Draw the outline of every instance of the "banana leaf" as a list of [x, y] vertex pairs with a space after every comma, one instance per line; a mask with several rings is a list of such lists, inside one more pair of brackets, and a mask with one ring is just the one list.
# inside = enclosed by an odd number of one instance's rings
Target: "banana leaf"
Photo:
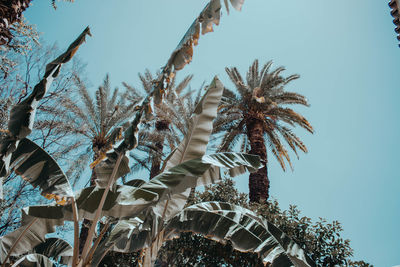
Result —
[[267, 266], [276, 267], [287, 267], [291, 266], [300, 267], [305, 267], [316, 266], [314, 262], [306, 255], [305, 251], [284, 233], [269, 222], [259, 217], [251, 211], [241, 207], [227, 203], [213, 202], [204, 202], [186, 208], [176, 216], [168, 222], [165, 228], [165, 239], [177, 237], [179, 233], [188, 231], [202, 234], [208, 238], [225, 243], [228, 239], [234, 248], [240, 251], [258, 253], [260, 257]]
[[[159, 199], [156, 205], [151, 207], [154, 213], [167, 219], [181, 209], [186, 202], [187, 198], [185, 195], [176, 202], [172, 201], [172, 197], [180, 197], [182, 193], [194, 187], [206, 185], [218, 182], [222, 179], [219, 174], [221, 169], [227, 169], [235, 173], [238, 168], [243, 168], [251, 172], [256, 171], [261, 165], [258, 156], [242, 153], [233, 153], [226, 152], [202, 156], [204, 157], [190, 160], [169, 169], [158, 175], [148, 182], [139, 188], [155, 192], [159, 195]], [[203, 179], [202, 176], [206, 173], [212, 173], [213, 179]]]
[[42, 195], [48, 199], [55, 199], [58, 204], [65, 204], [69, 198], [74, 196], [72, 189], [66, 176], [57, 163], [46, 151], [30, 140], [24, 137], [19, 143], [18, 147], [12, 154], [10, 162], [10, 168], [24, 179], [31, 183], [33, 187], [39, 187]]
[[[22, 209], [22, 218], [21, 227], [14, 231], [0, 238], [0, 262], [4, 261], [6, 256], [17, 239], [23, 234], [17, 245], [12, 252], [10, 256], [18, 256], [33, 250], [38, 245], [46, 242], [45, 235], [55, 232], [55, 227], [64, 225], [64, 221], [73, 221], [72, 205], [69, 203], [63, 206], [59, 205], [54, 205], [33, 206]], [[104, 206], [102, 215], [118, 218], [129, 218], [135, 216], [157, 200], [158, 195], [152, 192], [147, 192], [144, 190], [129, 186], [118, 186], [116, 192], [109, 192]], [[93, 218], [104, 190], [94, 187], [90, 187], [82, 190], [76, 195], [76, 203], [78, 207], [79, 219], [85, 218], [91, 220]], [[29, 227], [25, 233], [23, 231]]]
[[[110, 191], [107, 196], [105, 203], [103, 207], [102, 216], [122, 219], [127, 218], [133, 218], [137, 216], [146, 209], [150, 209], [154, 210], [156, 214], [161, 215], [162, 205], [157, 204], [168, 195], [173, 195], [199, 185], [206, 185], [209, 184], [199, 178], [209, 169], [214, 169], [214, 172], [219, 172], [219, 168], [233, 169], [243, 166], [249, 170], [254, 171], [261, 166], [258, 156], [241, 153], [230, 153], [226, 152], [203, 156], [203, 157], [185, 162], [166, 171], [153, 178], [152, 180], [137, 187], [125, 185], [117, 185], [115, 191]], [[79, 191], [76, 195], [76, 202], [80, 220], [85, 219], [92, 220], [105, 189], [92, 186]], [[56, 220], [63, 219], [72, 221], [72, 207], [69, 203], [63, 206], [55, 205], [31, 206], [24, 209], [27, 215], [43, 219], [49, 219]]]
[[34, 218], [28, 214], [29, 210], [26, 208], [22, 209], [22, 214], [21, 227], [10, 233], [4, 236], [0, 237], [0, 262], [3, 263], [8, 253], [15, 242], [21, 236], [22, 236], [11, 253], [11, 256], [19, 256], [31, 251], [35, 248], [34, 247], [42, 243], [47, 242], [45, 237], [47, 234], [55, 232], [55, 227], [64, 225], [64, 219], [52, 219]]
[[[110, 191], [107, 196], [101, 215], [116, 218], [130, 218], [135, 216], [154, 203], [158, 198], [158, 194], [150, 191], [130, 186], [124, 186], [117, 185], [115, 191]], [[76, 195], [76, 202], [78, 209], [79, 220], [85, 219], [92, 220], [105, 189], [92, 186], [79, 191]], [[72, 207], [70, 203], [64, 206], [51, 205], [32, 206], [25, 208], [27, 215], [38, 218], [56, 220], [60, 219], [72, 221], [73, 219]]]
[[168, 169], [181, 163], [189, 160], [201, 157], [205, 154], [206, 150], [213, 127], [213, 120], [217, 115], [217, 111], [222, 95], [224, 89], [223, 85], [216, 76], [211, 83], [208, 89], [194, 110], [194, 115], [192, 116], [189, 129], [183, 140], [174, 151], [166, 163], [165, 169]]
[[[188, 161], [174, 167], [162, 173], [146, 183], [138, 187], [128, 186], [116, 186], [116, 190], [108, 193], [101, 215], [121, 219], [125, 219], [134, 218], [143, 213], [147, 214], [154, 213], [156, 218], [162, 218], [164, 206], [159, 204], [160, 200], [164, 200], [168, 198], [167, 196], [176, 194], [198, 185], [204, 185], [204, 181], [199, 178], [206, 172], [212, 168], [218, 173], [220, 168], [234, 169], [238, 167], [243, 166], [250, 170], [255, 170], [261, 166], [258, 156], [241, 153], [217, 153]], [[20, 255], [29, 251], [35, 246], [41, 243], [45, 242], [45, 235], [54, 231], [55, 226], [63, 224], [65, 220], [73, 221], [72, 205], [68, 202], [65, 206], [56, 205], [34, 206], [28, 207], [23, 209], [23, 216], [22, 227], [0, 239], [1, 252], [4, 257], [20, 234], [30, 222], [35, 219], [36, 221], [22, 238], [11, 255]], [[82, 190], [76, 195], [76, 203], [78, 207], [78, 213], [80, 221], [84, 218], [92, 220], [104, 191], [105, 190], [97, 187], [90, 187]], [[175, 214], [179, 210], [171, 209], [175, 213], [164, 217], [169, 217]], [[152, 231], [158, 231], [154, 227]], [[157, 219], [156, 222], [161, 221]]]
[[139, 179], [132, 179], [134, 180], [127, 181], [124, 185], [132, 186], [134, 187], [138, 187], [144, 184], [145, 182], [146, 184], [146, 181]]
[[61, 264], [68, 265], [72, 264], [73, 249], [71, 245], [69, 243], [62, 239], [58, 238], [47, 238], [45, 242], [38, 245], [33, 248], [33, 252], [37, 254], [43, 255]]
[[[213, 25], [219, 25], [221, 14], [221, 0], [211, 0], [205, 7], [189, 28], [172, 54], [169, 59], [168, 62], [164, 68], [164, 70], [167, 74], [170, 71], [174, 72], [177, 70], [183, 69], [185, 65], [191, 62], [193, 55], [193, 46], [197, 45], [200, 37], [200, 30], [203, 35], [209, 32], [213, 32]], [[243, 4], [245, 0], [230, 0], [231, 4], [236, 10], [240, 11]], [[224, 2], [226, 7], [229, 13], [229, 6], [226, 0]]]
[[[181, 209], [181, 202], [186, 203], [186, 198], [177, 202], [179, 206], [168, 204], [171, 203], [177, 203], [169, 196], [179, 197], [181, 192], [185, 192], [189, 188], [208, 184], [211, 180], [200, 179], [204, 173], [212, 169], [214, 173], [219, 173], [221, 168], [228, 169], [235, 169], [239, 167], [243, 167], [250, 171], [256, 171], [261, 165], [258, 156], [241, 153], [226, 153], [209, 154], [201, 158], [190, 160], [171, 168], [155, 177], [138, 188], [158, 194], [158, 200], [141, 214], [137, 213], [143, 217], [134, 218], [134, 223], [122, 219], [112, 231], [110, 237], [99, 247], [106, 247], [121, 252], [130, 252], [143, 247], [153, 246], [154, 237], [160, 236], [161, 227], [168, 219], [174, 217]], [[128, 231], [131, 238], [121, 241], [119, 237], [123, 238], [123, 234], [117, 231]], [[95, 258], [99, 259], [104, 250], [96, 251]], [[140, 240], [131, 237], [136, 235], [142, 236]], [[138, 219], [142, 220], [145, 223], [139, 224], [137, 223]], [[127, 241], [135, 239], [135, 241], [128, 244]], [[218, 182], [217, 178], [211, 182]], [[128, 227], [124, 230], [124, 225]], [[166, 202], [168, 206], [166, 210]], [[158, 251], [155, 247], [154, 251]]]
[[29, 254], [24, 256], [15, 262], [11, 267], [56, 267], [56, 265], [47, 257], [43, 255], [34, 253], [33, 254]]
[[[223, 93], [224, 87], [216, 76], [211, 83], [209, 88], [196, 107], [192, 116], [189, 129], [181, 143], [178, 146], [166, 159], [165, 168], [168, 169], [185, 161], [193, 159], [197, 157], [201, 157], [205, 154], [213, 128], [213, 121], [217, 115], [217, 109]], [[164, 199], [160, 202], [159, 206], [163, 205], [166, 210], [165, 214], [168, 216], [174, 213], [173, 209], [181, 210], [184, 206], [190, 194], [191, 188], [188, 188], [184, 191], [176, 194]], [[211, 171], [208, 171], [203, 175], [205, 180], [206, 178], [211, 176]], [[219, 172], [215, 173], [219, 178]]]
[[[98, 266], [102, 259], [109, 250], [117, 251], [122, 252], [133, 252], [145, 247], [150, 243], [144, 243], [148, 240], [147, 236], [152, 231], [149, 225], [144, 226], [144, 222], [143, 218], [136, 217], [128, 220], [119, 220], [110, 233], [110, 235], [100, 243], [93, 256], [90, 266]], [[131, 238], [140, 231], [140, 238]]]
[[[86, 36], [91, 34], [88, 26], [68, 48], [65, 52], [56, 59], [48, 64], [47, 65], [43, 79], [36, 85], [31, 93], [21, 102], [13, 106], [10, 112], [10, 118], [8, 124], [8, 128], [7, 135], [0, 140], [0, 179], [8, 175], [11, 157], [13, 152], [17, 149], [19, 141], [26, 137], [31, 133], [33, 126], [36, 110], [40, 101], [45, 95], [53, 80], [58, 74], [62, 65], [63, 64], [69, 61], [76, 52], [81, 44], [85, 41]], [[2, 195], [0, 195], [0, 199], [2, 199]], [[0, 187], [3, 187], [1, 182]]]
[[[113, 150], [107, 153], [106, 154], [106, 158], [102, 161], [95, 167], [96, 177], [96, 185], [100, 188], [105, 188], [111, 175], [115, 165], [117, 158], [119, 154]], [[129, 158], [126, 154], [128, 153], [126, 151], [123, 156], [117, 171], [116, 177], [118, 178], [123, 176], [129, 173], [130, 172], [129, 163]]]
[[[256, 214], [249, 210], [232, 204], [220, 202], [204, 202], [186, 208], [182, 211], [178, 212], [171, 220], [163, 222], [163, 225], [156, 230], [152, 220], [147, 215], [145, 220], [138, 218], [127, 220], [120, 220], [112, 230], [109, 237], [103, 242], [101, 247], [111, 250], [127, 253], [149, 248], [157, 252], [164, 242], [171, 239], [179, 237], [180, 233], [185, 232], [192, 232], [201, 234], [210, 239], [224, 243], [230, 241], [233, 247], [240, 251], [257, 253], [267, 266], [291, 267], [289, 266], [302, 267], [317, 266], [297, 244], [276, 227], [264, 219], [260, 218]], [[96, 266], [100, 261], [99, 256], [103, 250], [96, 251], [92, 266]], [[161, 237], [163, 240], [158, 240], [158, 244], [153, 244], [157, 241], [157, 237]], [[152, 258], [153, 263], [157, 255], [155, 253]]]

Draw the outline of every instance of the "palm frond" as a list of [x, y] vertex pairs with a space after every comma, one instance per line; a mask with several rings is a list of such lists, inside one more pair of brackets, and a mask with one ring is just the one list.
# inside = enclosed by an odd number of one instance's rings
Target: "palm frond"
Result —
[[83, 83], [78, 76], [75, 76], [75, 83], [78, 89], [79, 95], [82, 101], [91, 121], [95, 122], [95, 124], [96, 132], [100, 132], [100, 128], [98, 124], [99, 118], [97, 113], [95, 109], [95, 106], [93, 102], [92, 98], [91, 98], [86, 86]]
[[234, 84], [239, 93], [243, 98], [248, 94], [249, 94], [249, 91], [247, 87], [244, 83], [243, 79], [240, 74], [236, 67], [232, 67], [234, 68], [225, 68], [226, 71], [229, 77]]

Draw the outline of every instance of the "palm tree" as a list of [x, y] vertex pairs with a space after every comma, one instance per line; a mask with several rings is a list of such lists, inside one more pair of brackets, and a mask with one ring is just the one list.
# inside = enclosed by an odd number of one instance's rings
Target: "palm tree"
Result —
[[[71, 174], [75, 171], [83, 170], [81, 167], [87, 166], [90, 160], [97, 161], [103, 157], [105, 153], [117, 139], [121, 129], [118, 127], [130, 118], [134, 109], [136, 102], [126, 103], [127, 93], [121, 93], [116, 87], [112, 93], [108, 74], [104, 80], [102, 85], [98, 87], [95, 93], [95, 99], [92, 98], [85, 84], [76, 75], [74, 78], [77, 89], [77, 93], [78, 101], [72, 97], [67, 97], [61, 100], [61, 106], [57, 111], [62, 115], [58, 123], [63, 124], [64, 129], [67, 129], [74, 138], [75, 143], [70, 145], [75, 145], [78, 141], [80, 147], [86, 147], [86, 150], [81, 152], [74, 160], [74, 168], [69, 169], [67, 173]], [[97, 174], [93, 170], [90, 182], [93, 186]], [[80, 167], [76, 168], [78, 162]], [[79, 177], [79, 175], [74, 175], [74, 177]]]
[[225, 88], [224, 96], [219, 115], [215, 123], [214, 132], [224, 132], [219, 150], [224, 151], [231, 149], [241, 139], [241, 150], [257, 155], [264, 161], [264, 167], [249, 176], [249, 196], [251, 202], [262, 202], [267, 200], [269, 196], [269, 183], [267, 165], [267, 155], [266, 142], [269, 146], [270, 151], [279, 162], [283, 170], [286, 170], [285, 159], [292, 168], [288, 152], [283, 144], [282, 139], [287, 143], [297, 156], [297, 148], [306, 153], [307, 148], [296, 134], [292, 131], [292, 127], [299, 126], [313, 134], [313, 128], [305, 118], [286, 106], [294, 104], [309, 106], [305, 97], [297, 93], [284, 91], [284, 87], [290, 82], [298, 78], [298, 75], [282, 76], [281, 73], [285, 70], [282, 66], [271, 71], [272, 61], [267, 62], [259, 72], [258, 60], [255, 60], [246, 74], [246, 84], [236, 67], [226, 68], [226, 72], [237, 89], [237, 93]]
[[[108, 74], [104, 80], [102, 85], [98, 87], [95, 93], [95, 99], [92, 99], [88, 90], [84, 83], [75, 75], [75, 81], [78, 91], [79, 102], [71, 98], [65, 98], [61, 103], [59, 114], [64, 114], [58, 121], [66, 131], [70, 132], [74, 141], [70, 145], [74, 147], [87, 147], [80, 154], [76, 156], [71, 168], [66, 172], [69, 177], [79, 177], [91, 159], [95, 163], [101, 160], [105, 156], [105, 152], [111, 148], [114, 143], [122, 135], [122, 128], [118, 127], [130, 118], [137, 102], [126, 103], [127, 93], [120, 93], [117, 87], [112, 93]], [[82, 251], [90, 225], [90, 221], [85, 219], [83, 223], [80, 235], [80, 251]], [[92, 169], [91, 177], [89, 181], [90, 185], [95, 185], [96, 176], [96, 172]]]
[[[149, 170], [151, 179], [160, 173], [162, 168], [161, 164], [164, 153], [164, 145], [168, 145], [169, 150], [173, 150], [180, 141], [180, 137], [184, 136], [189, 126], [192, 113], [195, 107], [195, 104], [200, 98], [201, 89], [194, 99], [192, 99], [193, 91], [189, 90], [183, 94], [183, 92], [188, 86], [193, 77], [192, 75], [188, 75], [177, 85], [175, 77], [171, 79], [169, 88], [165, 93], [163, 100], [160, 104], [154, 107], [154, 117], [139, 131], [139, 144], [137, 148], [140, 151], [146, 152], [146, 158], [139, 158], [139, 154], [131, 155], [135, 161], [133, 168], [133, 172], [139, 168], [145, 168]], [[143, 89], [146, 95], [150, 93], [153, 86], [154, 78], [150, 71], [146, 70], [144, 74], [139, 74]], [[130, 94], [129, 99], [136, 101], [144, 97], [141, 91], [126, 83], [122, 83]]]

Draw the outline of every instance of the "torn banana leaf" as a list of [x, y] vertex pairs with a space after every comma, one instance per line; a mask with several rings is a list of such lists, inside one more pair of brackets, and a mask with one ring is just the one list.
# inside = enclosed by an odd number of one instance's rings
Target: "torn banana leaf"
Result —
[[[226, 168], [230, 169], [244, 166], [250, 170], [255, 170], [261, 166], [258, 156], [241, 153], [218, 153], [185, 162], [166, 171], [155, 177], [150, 181], [138, 187], [124, 186], [116, 186], [115, 192], [109, 191], [103, 208], [102, 215], [117, 218], [133, 218], [146, 211], [153, 211], [159, 218], [163, 213], [164, 205], [159, 205], [160, 200], [168, 199], [168, 196], [182, 192], [199, 184], [202, 185], [204, 181], [198, 179], [208, 170], [212, 168], [218, 173], [220, 168]], [[19, 242], [17, 246], [23, 246], [14, 252], [19, 253], [25, 249], [22, 253], [29, 251], [31, 247], [43, 242], [47, 233], [54, 232], [54, 226], [63, 224], [64, 220], [73, 221], [72, 207], [70, 203], [64, 206], [54, 205], [26, 207], [23, 211], [23, 215], [31, 220], [35, 217], [37, 221], [29, 230], [28, 234], [24, 236], [25, 242]], [[84, 188], [77, 196], [76, 199], [80, 221], [84, 218], [92, 220], [105, 189], [94, 187]], [[21, 227], [14, 232], [2, 238], [2, 251], [7, 252], [24, 227]], [[177, 210], [172, 209], [176, 214]], [[27, 225], [24, 221], [23, 226]]]
[[46, 238], [46, 241], [34, 247], [33, 252], [39, 254], [43, 255], [59, 263], [66, 265], [71, 265], [72, 263], [73, 249], [71, 245], [69, 243], [62, 239], [58, 238]]
[[24, 256], [15, 262], [11, 267], [56, 267], [56, 265], [47, 257], [43, 255], [34, 253], [33, 254], [29, 254]]
[[[102, 211], [101, 215], [116, 218], [128, 218], [135, 217], [145, 209], [156, 202], [159, 196], [156, 193], [142, 189], [129, 186], [121, 186], [117, 185], [115, 191], [109, 191], [104, 205]], [[79, 220], [86, 219], [91, 220], [93, 219], [99, 203], [105, 189], [101, 189], [93, 186], [81, 190], [76, 196], [76, 202], [78, 209]], [[27, 214], [34, 217], [38, 218], [55, 220], [62, 219], [70, 221], [73, 221], [73, 216], [71, 203], [64, 206], [52, 205], [32, 206], [25, 208]]]
[[166, 238], [170, 238], [177, 237], [177, 234], [188, 231], [202, 234], [208, 238], [221, 242], [231, 241], [233, 248], [245, 252], [256, 252], [267, 266], [276, 267], [305, 267], [316, 266], [314, 262], [306, 255], [305, 251], [284, 233], [276, 227], [264, 219], [258, 217], [251, 211], [241, 207], [227, 203], [215, 202], [206, 202], [191, 206], [186, 208], [170, 221], [165, 228], [165, 234]]
[[[254, 171], [261, 166], [259, 160], [258, 156], [241, 153], [218, 153], [185, 162], [162, 173], [138, 187], [123, 185], [117, 185], [115, 191], [110, 191], [107, 196], [103, 209], [102, 216], [107, 216], [115, 218], [131, 218], [135, 217], [147, 208], [162, 209], [157, 205], [153, 205], [170, 194], [178, 193], [197, 185], [204, 185], [204, 181], [198, 178], [208, 170], [212, 168], [218, 173], [220, 168], [225, 168], [230, 169], [245, 166], [249, 171]], [[105, 189], [94, 187], [88, 187], [76, 194], [76, 202], [80, 220], [84, 218], [90, 220], [92, 220]], [[55, 205], [33, 206], [25, 208], [27, 213], [31, 216], [46, 219], [63, 219], [72, 221], [72, 207], [70, 203], [64, 206]]]
[[[224, 86], [216, 76], [209, 86], [207, 91], [195, 108], [194, 113], [191, 119], [189, 130], [185, 133], [185, 137], [175, 150], [168, 156], [164, 164], [166, 170], [181, 163], [195, 158], [204, 156], [213, 128], [213, 121], [217, 115], [217, 110], [224, 90]], [[191, 188], [188, 188], [184, 191], [170, 196], [169, 199], [165, 199], [159, 204], [165, 206], [166, 214], [173, 214], [175, 210], [181, 210], [184, 206], [188, 197], [189, 197]], [[208, 171], [203, 175], [205, 178], [210, 176], [210, 172]], [[219, 172], [215, 174], [219, 179]]]
[[117, 174], [115, 178], [116, 179], [125, 175], [130, 172], [129, 163], [129, 159], [126, 155], [128, 151], [134, 149], [138, 144], [138, 136], [139, 126], [143, 111], [137, 111], [133, 120], [128, 124], [127, 128], [124, 132], [124, 138], [120, 143], [116, 144], [106, 153], [106, 157], [100, 161], [97, 165], [94, 166], [96, 174], [97, 174], [96, 183], [100, 188], [105, 188], [111, 176], [112, 171], [114, 168], [116, 163], [119, 156], [122, 155], [122, 160], [118, 167]]
[[[263, 261], [268, 266], [291, 267], [289, 266], [302, 267], [316, 266], [315, 264], [298, 245], [281, 231], [266, 220], [259, 217], [250, 210], [232, 204], [220, 202], [206, 202], [191, 206], [178, 213], [169, 221], [164, 222], [159, 229], [155, 230], [157, 225], [146, 215], [146, 222], [137, 217], [133, 220], [121, 220], [111, 232], [109, 237], [103, 241], [101, 246], [114, 251], [128, 253], [155, 246], [154, 242], [157, 242], [157, 237], [161, 237], [156, 247], [161, 247], [163, 243], [169, 239], [179, 237], [181, 232], [190, 232], [199, 233], [210, 239], [223, 243], [230, 241], [233, 247], [240, 251], [257, 253]], [[95, 255], [93, 263], [100, 262], [99, 256], [102, 255], [103, 249], [99, 249]], [[157, 255], [153, 255], [153, 261]]]
[[165, 169], [168, 169], [189, 160], [201, 157], [205, 154], [213, 128], [213, 121], [217, 115], [217, 111], [222, 95], [224, 89], [223, 85], [216, 76], [211, 83], [208, 89], [196, 107], [192, 116], [189, 129], [182, 141], [174, 151], [166, 163]]
[[46, 151], [30, 140], [25, 138], [20, 141], [16, 150], [12, 154], [10, 162], [10, 168], [24, 179], [31, 183], [33, 187], [39, 187], [42, 195], [49, 199], [55, 199], [58, 204], [65, 204], [69, 198], [74, 196], [72, 189], [66, 176], [57, 163]]
[[[96, 177], [96, 185], [100, 188], [105, 188], [107, 185], [109, 178], [110, 178], [117, 160], [118, 154], [113, 150], [107, 153], [106, 154], [106, 158], [102, 161], [95, 167]], [[126, 152], [122, 157], [122, 159], [119, 165], [116, 176], [118, 178], [123, 176], [129, 173], [130, 172], [129, 163], [129, 157], [128, 157]]]
[[[158, 235], [160, 222], [173, 216], [180, 211], [187, 201], [187, 197], [180, 198], [180, 193], [197, 186], [202, 185], [206, 185], [210, 182], [218, 182], [218, 180], [205, 180], [200, 178], [206, 171], [213, 170], [212, 173], [218, 173], [215, 177], [219, 177], [220, 168], [233, 169], [243, 167], [250, 171], [254, 171], [261, 166], [258, 156], [239, 153], [217, 153], [219, 154], [207, 155], [199, 159], [190, 160], [172, 168], [162, 173], [138, 188], [155, 193], [156, 193], [160, 199], [155, 206], [149, 204], [149, 210], [147, 212], [143, 209], [146, 215], [145, 219], [140, 220], [138, 217], [130, 220], [120, 220], [109, 236], [96, 251], [94, 258], [94, 262], [99, 262], [106, 251], [110, 249], [121, 252], [131, 252], [146, 247], [152, 246], [154, 237]], [[164, 209], [167, 202], [168, 204], [168, 209]], [[93, 203], [94, 206], [98, 200]], [[83, 206], [79, 203], [79, 207]]]
[[[183, 69], [185, 65], [191, 62], [193, 54], [193, 46], [198, 44], [198, 42], [200, 35], [200, 30], [203, 35], [209, 32], [213, 32], [213, 25], [219, 25], [221, 14], [221, 0], [211, 0], [205, 7], [189, 28], [180, 42], [172, 54], [168, 62], [164, 68], [164, 70], [167, 74], [174, 71]], [[231, 0], [230, 2], [235, 9], [240, 11], [243, 4], [245, 0]], [[226, 0], [224, 2], [227, 10], [229, 10], [229, 6]]]
[[[181, 211], [187, 200], [187, 195], [181, 197], [182, 193], [193, 187], [209, 184], [211, 182], [218, 182], [221, 177], [219, 176], [220, 168], [233, 170], [239, 168], [243, 168], [249, 171], [256, 171], [261, 165], [258, 156], [241, 153], [219, 153], [208, 155], [182, 163], [165, 171], [139, 187], [140, 189], [153, 192], [157, 194], [159, 198], [156, 204], [151, 205], [147, 211], [143, 209], [145, 216], [144, 222], [140, 226], [135, 219], [135, 222], [120, 220], [118, 228], [113, 229], [110, 236], [100, 247], [106, 247], [121, 252], [131, 252], [144, 247], [153, 246], [153, 240], [157, 235], [160, 239], [159, 231], [163, 230], [158, 228], [163, 225], [165, 221], [174, 216], [177, 212]], [[202, 175], [207, 172], [213, 172], [215, 180], [203, 179]], [[96, 251], [95, 258], [99, 261], [104, 253], [103, 249]], [[125, 234], [129, 234], [131, 238], [125, 239]], [[128, 225], [126, 229], [121, 226]], [[135, 239], [140, 236], [140, 241]]]
[[4, 261], [8, 253], [15, 242], [28, 226], [28, 230], [24, 233], [14, 249], [11, 254], [11, 256], [19, 256], [31, 251], [35, 248], [34, 247], [46, 241], [45, 235], [55, 232], [55, 227], [64, 225], [64, 219], [52, 219], [34, 218], [27, 213], [29, 212], [28, 208], [22, 209], [22, 214], [21, 227], [10, 233], [4, 236], [0, 237], [0, 263]]
[[[17, 147], [19, 141], [31, 133], [33, 126], [36, 110], [39, 102], [45, 95], [53, 80], [58, 74], [62, 64], [68, 62], [76, 52], [80, 45], [85, 41], [86, 36], [91, 34], [88, 26], [73, 43], [68, 48], [65, 52], [56, 59], [47, 65], [44, 77], [34, 88], [32, 92], [21, 102], [13, 106], [10, 112], [10, 118], [8, 124], [8, 128], [7, 135], [0, 140], [0, 177], [4, 177], [8, 175], [11, 155]], [[0, 195], [0, 199], [2, 199], [2, 195]]]
[[[149, 239], [145, 237], [152, 231], [149, 225], [144, 226], [142, 218], [136, 217], [128, 220], [119, 220], [117, 224], [113, 228], [109, 236], [100, 243], [94, 254], [92, 259], [91, 266], [98, 266], [102, 259], [109, 250], [125, 253], [129, 252], [133, 252], [145, 247], [151, 245], [150, 243], [144, 243]], [[138, 232], [141, 238], [134, 238], [133, 236], [137, 237]]]
[[[140, 187], [142, 189], [154, 192], [158, 194], [159, 198], [156, 205], [151, 207], [154, 213], [159, 216], [163, 216], [167, 220], [183, 207], [186, 202], [187, 198], [180, 198], [176, 201], [172, 201], [173, 205], [167, 202], [171, 201], [172, 197], [178, 197], [181, 193], [191, 189], [191, 188], [209, 184], [209, 182], [218, 182], [221, 178], [219, 174], [221, 168], [223, 169], [234, 170], [243, 167], [251, 172], [255, 171], [262, 166], [261, 165], [258, 156], [241, 153], [218, 153], [214, 154], [208, 155], [196, 159], [190, 160], [169, 169], [158, 175], [148, 182]], [[206, 172], [210, 172], [214, 174], [213, 176], [214, 180], [208, 179], [202, 179], [202, 177]]]
[[[57, 205], [48, 205], [27, 207], [22, 210], [22, 226], [13, 232], [0, 238], [0, 261], [3, 262], [11, 247], [28, 225], [32, 224], [12, 252], [11, 256], [18, 256], [26, 253], [30, 251], [36, 246], [46, 241], [46, 234], [54, 232], [56, 226], [64, 225], [64, 221], [73, 221], [73, 213], [71, 204], [69, 203], [63, 206]], [[115, 192], [109, 192], [104, 206], [102, 215], [117, 218], [130, 218], [135, 217], [155, 202], [158, 198], [157, 194], [146, 190], [129, 186], [118, 186]], [[90, 187], [82, 190], [77, 194], [76, 201], [78, 209], [79, 220], [86, 219], [92, 220], [104, 191], [105, 190], [94, 187]]]

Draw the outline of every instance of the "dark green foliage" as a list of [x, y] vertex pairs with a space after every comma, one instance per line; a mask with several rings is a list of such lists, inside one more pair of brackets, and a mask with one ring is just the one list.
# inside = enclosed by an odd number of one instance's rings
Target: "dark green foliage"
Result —
[[[361, 261], [353, 262], [350, 260], [353, 255], [353, 250], [350, 246], [350, 241], [341, 237], [342, 228], [340, 223], [336, 220], [329, 224], [324, 218], [314, 223], [309, 217], [300, 217], [300, 210], [295, 206], [290, 206], [289, 210], [282, 211], [279, 206], [277, 201], [268, 201], [267, 205], [263, 204], [253, 203], [250, 206], [246, 200], [247, 196], [235, 189], [233, 180], [226, 179], [222, 182], [212, 187], [208, 187], [201, 193], [197, 192], [189, 204], [197, 203], [205, 201], [224, 201], [240, 205], [249, 208], [267, 219], [274, 224], [289, 236], [304, 249], [317, 264], [317, 266], [345, 266], [366, 267], [373, 266]], [[202, 236], [189, 233], [184, 233], [180, 238], [167, 242], [160, 252], [159, 257], [162, 266], [263, 266], [260, 259], [255, 254], [233, 251], [229, 243], [225, 245], [214, 241], [203, 238]]]
[[167, 242], [160, 253], [160, 265], [163, 266], [252, 266], [256, 267], [261, 266], [265, 266], [255, 253], [244, 253], [234, 250], [228, 242], [226, 245], [207, 239], [206, 239], [199, 235], [188, 233], [183, 233], [179, 239]]
[[132, 253], [126, 254], [128, 253], [109, 252], [103, 259], [99, 265], [99, 267], [114, 267], [121, 266], [119, 267], [130, 266], [137, 266], [138, 264], [139, 252]]

